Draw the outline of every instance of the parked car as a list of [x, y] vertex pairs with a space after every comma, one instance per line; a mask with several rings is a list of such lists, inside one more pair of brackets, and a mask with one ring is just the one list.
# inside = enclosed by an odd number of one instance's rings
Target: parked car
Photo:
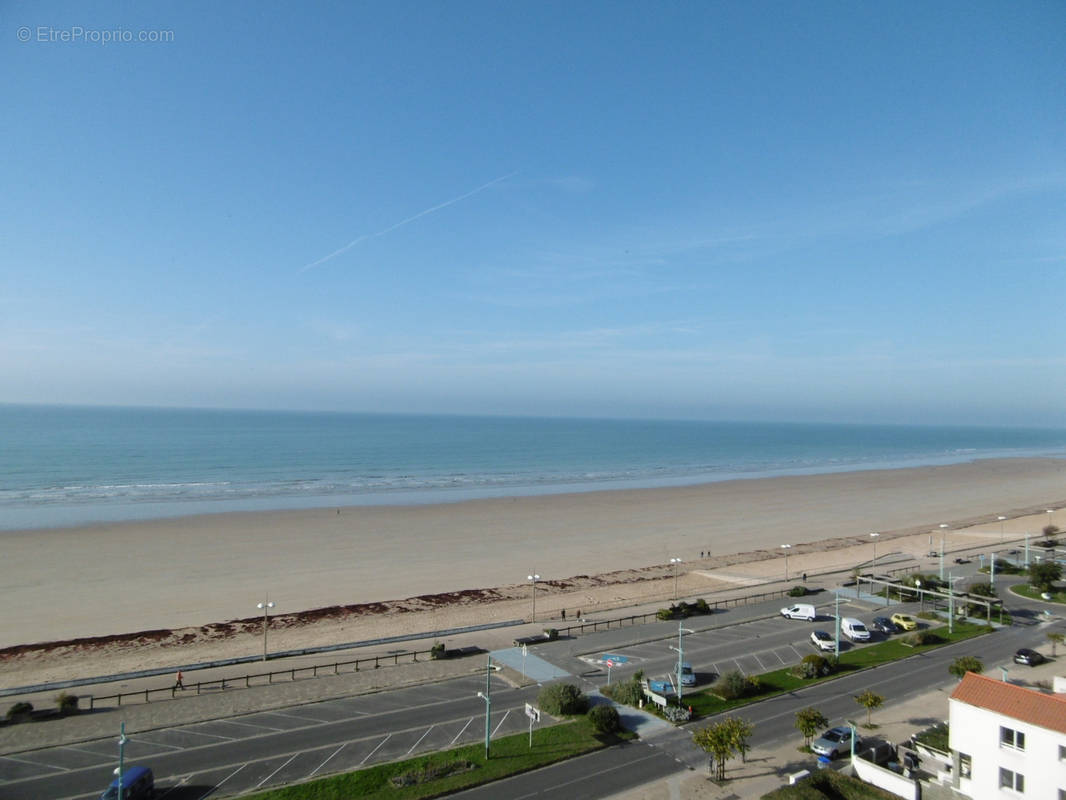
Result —
[[811, 642], [818, 648], [822, 650], [835, 650], [836, 646], [835, 640], [833, 636], [824, 630], [816, 630], [811, 633], [810, 638]]
[[870, 638], [870, 632], [861, 621], [855, 618], [846, 618], [841, 619], [841, 629], [846, 636], [853, 641], [868, 641]]
[[[814, 753], [834, 759], [851, 751], [851, 746], [852, 731], [850, 727], [840, 726], [829, 730], [811, 744], [811, 749]], [[856, 735], [855, 740], [855, 747], [858, 748], [861, 744], [861, 738]]]
[[970, 559], [963, 557], [957, 557], [953, 560], [955, 564], [965, 564], [970, 563]]
[[151, 769], [144, 766], [132, 766], [127, 768], [121, 777], [116, 777], [101, 796], [100, 800], [117, 800], [120, 780], [121, 780], [124, 800], [145, 800], [154, 796], [154, 777]]
[[909, 614], [899, 613], [893, 613], [890, 620], [902, 629], [906, 631], [916, 630], [918, 626], [917, 620]]
[[901, 628], [895, 623], [887, 617], [875, 617], [870, 625], [871, 630], [887, 635], [891, 635], [900, 632]]
[[696, 677], [689, 663], [681, 663], [680, 679], [682, 686], [689, 687], [696, 685]]
[[1035, 666], [1045, 662], [1046, 658], [1039, 652], [1028, 648], [1022, 648], [1015, 653], [1013, 659], [1014, 663], [1030, 666]]
[[809, 621], [813, 621], [817, 615], [814, 605], [800, 603], [781, 609], [780, 612], [783, 616], [790, 619], [803, 619]]

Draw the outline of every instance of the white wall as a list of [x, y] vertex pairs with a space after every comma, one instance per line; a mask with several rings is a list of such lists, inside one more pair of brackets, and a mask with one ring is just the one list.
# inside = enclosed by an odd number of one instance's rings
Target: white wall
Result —
[[917, 781], [902, 776], [892, 771], [860, 758], [854, 758], [852, 766], [857, 777], [866, 782], [881, 788], [907, 800], [920, 800], [920, 787]]
[[[1059, 745], [1066, 746], [1066, 735], [1040, 728], [984, 709], [980, 709], [952, 699], [949, 703], [950, 717], [950, 745], [952, 750], [969, 754], [972, 760], [972, 773], [970, 779], [959, 778], [958, 788], [976, 800], [1015, 798], [1022, 796], [999, 788], [999, 769], [1002, 767], [1025, 776], [1025, 800], [1059, 800], [1059, 789], [1066, 789], [1066, 760], [1059, 760]], [[1020, 751], [1000, 745], [1000, 725], [1026, 734], [1025, 751]]]

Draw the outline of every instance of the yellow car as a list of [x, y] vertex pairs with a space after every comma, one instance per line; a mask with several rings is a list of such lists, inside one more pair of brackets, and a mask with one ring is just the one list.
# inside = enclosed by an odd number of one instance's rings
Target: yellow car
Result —
[[890, 620], [904, 630], [909, 631], [917, 629], [918, 623], [916, 619], [908, 614], [898, 613], [893, 613]]

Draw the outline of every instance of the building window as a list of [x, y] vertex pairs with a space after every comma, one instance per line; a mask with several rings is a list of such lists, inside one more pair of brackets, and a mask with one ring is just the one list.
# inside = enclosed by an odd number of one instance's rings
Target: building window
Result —
[[1058, 756], [1060, 761], [1066, 760], [1066, 746], [1063, 745], [1059, 745], [1058, 750]]
[[1004, 768], [1000, 768], [999, 773], [999, 787], [1010, 789], [1019, 793], [1024, 793], [1024, 776]]
[[1000, 729], [1000, 742], [1001, 746], [1019, 750], [1025, 750], [1025, 733], [1001, 726]]
[[959, 769], [961, 778], [971, 778], [972, 770], [972, 758], [970, 754], [963, 753], [959, 752]]

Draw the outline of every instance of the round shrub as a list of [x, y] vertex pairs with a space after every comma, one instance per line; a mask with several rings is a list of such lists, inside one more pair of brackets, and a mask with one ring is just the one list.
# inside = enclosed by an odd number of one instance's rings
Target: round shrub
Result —
[[58, 710], [63, 714], [71, 714], [78, 712], [78, 703], [79, 701], [78, 696], [63, 692], [56, 696], [55, 700]]
[[715, 684], [715, 693], [725, 700], [733, 700], [746, 696], [750, 689], [750, 684], [743, 674], [736, 670], [723, 674]]
[[6, 715], [9, 720], [13, 720], [27, 716], [33, 711], [33, 707], [31, 703], [25, 702], [17, 702], [9, 708]]
[[585, 713], [588, 708], [588, 699], [574, 684], [556, 683], [543, 688], [538, 696], [538, 706], [547, 713], [553, 716], [569, 716]]
[[802, 597], [808, 595], [808, 590], [805, 586], [801, 585], [797, 585], [790, 588], [788, 594], [793, 597]]
[[606, 704], [600, 704], [591, 708], [588, 713], [588, 717], [597, 733], [604, 734], [609, 734], [618, 731], [620, 727], [620, 720], [618, 712], [613, 706]]

